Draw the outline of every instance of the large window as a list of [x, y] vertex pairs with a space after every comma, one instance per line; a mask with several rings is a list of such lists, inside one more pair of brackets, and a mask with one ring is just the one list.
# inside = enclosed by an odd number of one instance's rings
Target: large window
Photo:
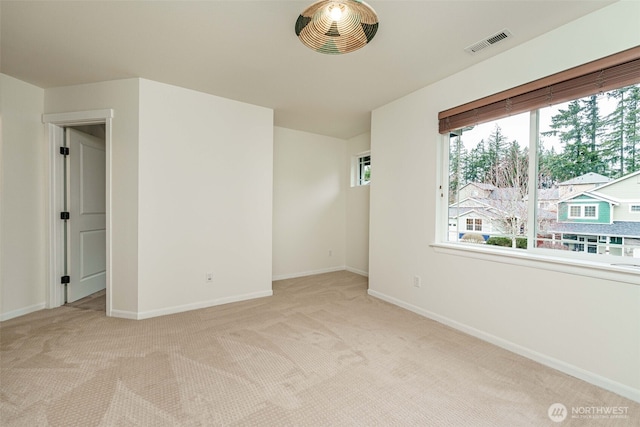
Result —
[[[478, 245], [485, 248], [504, 246], [517, 251], [535, 251], [565, 256], [574, 254], [586, 257], [610, 256], [640, 258], [640, 219], [635, 215], [640, 186], [640, 59], [636, 58], [633, 71], [625, 64], [627, 73], [622, 86], [610, 82], [601, 86], [609, 89], [583, 95], [591, 89], [586, 81], [579, 83], [588, 89], [576, 89], [577, 84], [571, 84], [562, 101], [552, 105], [537, 105], [531, 101], [533, 92], [540, 98], [544, 95], [544, 86], [526, 94], [524, 100], [516, 96], [503, 102], [508, 109], [514, 106], [515, 113], [504, 114], [504, 107], [496, 108], [496, 102], [459, 110], [441, 119], [441, 132], [448, 134], [447, 178], [448, 194], [447, 201], [448, 229], [441, 232], [447, 242]], [[478, 214], [485, 218], [486, 226], [477, 228], [475, 218]], [[604, 78], [605, 73], [591, 73], [589, 79]], [[587, 79], [577, 72], [569, 80]], [[553, 86], [548, 86], [549, 100], [553, 98]], [[469, 239], [470, 232], [483, 238]]]

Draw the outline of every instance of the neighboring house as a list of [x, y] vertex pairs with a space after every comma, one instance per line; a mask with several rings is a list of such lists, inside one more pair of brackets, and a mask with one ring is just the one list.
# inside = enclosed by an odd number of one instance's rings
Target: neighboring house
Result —
[[[448, 218], [449, 230], [449, 241], [456, 241], [472, 234], [481, 235], [485, 241], [493, 235], [502, 236], [512, 234], [512, 224], [516, 221], [517, 234], [521, 235], [525, 234], [525, 230], [517, 225], [524, 222], [527, 216], [527, 203], [515, 188], [500, 188], [490, 184], [471, 182], [461, 188], [458, 194], [459, 202], [450, 205]], [[555, 219], [555, 215], [546, 215], [546, 210], [542, 217]]]
[[492, 192], [498, 188], [494, 186], [495, 185], [476, 182], [471, 182], [462, 187], [459, 192], [458, 196], [460, 200], [464, 200], [468, 198], [474, 198], [485, 199], [490, 197]]
[[590, 190], [608, 183], [612, 181], [612, 179], [608, 177], [595, 173], [588, 173], [557, 184], [558, 188], [558, 199], [565, 199], [570, 196], [581, 193], [585, 191]]
[[640, 170], [624, 177], [595, 186], [579, 193], [570, 194], [558, 202], [557, 222], [550, 225], [547, 231], [552, 235], [554, 240], [558, 241], [573, 251], [616, 255], [621, 256], [631, 256], [640, 258]]
[[544, 189], [538, 189], [537, 199], [538, 201], [538, 209], [553, 213], [557, 212], [557, 205], [560, 198], [559, 195], [559, 188], [555, 187], [554, 188]]
[[493, 234], [501, 234], [500, 220], [502, 216], [499, 210], [487, 203], [487, 199], [468, 198], [457, 203], [449, 206], [449, 241], [457, 241], [467, 234], [472, 234], [481, 235], [485, 241]]

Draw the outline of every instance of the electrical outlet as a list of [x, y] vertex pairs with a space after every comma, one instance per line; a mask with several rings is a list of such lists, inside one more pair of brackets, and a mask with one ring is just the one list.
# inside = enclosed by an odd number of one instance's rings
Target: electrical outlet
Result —
[[213, 273], [211, 272], [207, 272], [205, 277], [205, 281], [208, 283], [214, 282], [213, 281]]
[[413, 286], [417, 288], [420, 288], [421, 286], [421, 280], [420, 276], [415, 275], [413, 278]]

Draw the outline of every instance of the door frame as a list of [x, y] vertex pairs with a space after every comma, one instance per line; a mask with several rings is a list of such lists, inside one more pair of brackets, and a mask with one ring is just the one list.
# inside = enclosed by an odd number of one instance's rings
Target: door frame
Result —
[[46, 291], [46, 308], [53, 308], [58, 307], [64, 304], [64, 289], [60, 279], [65, 270], [64, 259], [64, 228], [59, 212], [63, 212], [64, 188], [64, 159], [59, 150], [64, 144], [64, 127], [99, 124], [105, 124], [105, 169], [106, 251], [106, 316], [112, 316], [112, 279], [111, 250], [112, 244], [111, 237], [112, 199], [111, 195], [112, 181], [111, 167], [112, 163], [112, 131], [113, 109], [108, 109], [49, 114], [43, 114], [42, 120], [46, 127], [47, 139], [47, 196], [46, 213], [48, 232], [47, 256], [48, 264], [48, 277]]

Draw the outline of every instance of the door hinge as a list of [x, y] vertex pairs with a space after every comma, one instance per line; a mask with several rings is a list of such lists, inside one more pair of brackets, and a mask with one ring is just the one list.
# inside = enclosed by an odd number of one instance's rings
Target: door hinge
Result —
[[61, 277], [61, 282], [62, 284], [66, 284], [70, 283], [70, 276], [66, 275]]
[[67, 147], [60, 147], [60, 154], [65, 156], [69, 155], [69, 148]]
[[63, 220], [69, 220], [70, 218], [70, 213], [68, 212], [61, 212], [60, 215], [60, 219]]

